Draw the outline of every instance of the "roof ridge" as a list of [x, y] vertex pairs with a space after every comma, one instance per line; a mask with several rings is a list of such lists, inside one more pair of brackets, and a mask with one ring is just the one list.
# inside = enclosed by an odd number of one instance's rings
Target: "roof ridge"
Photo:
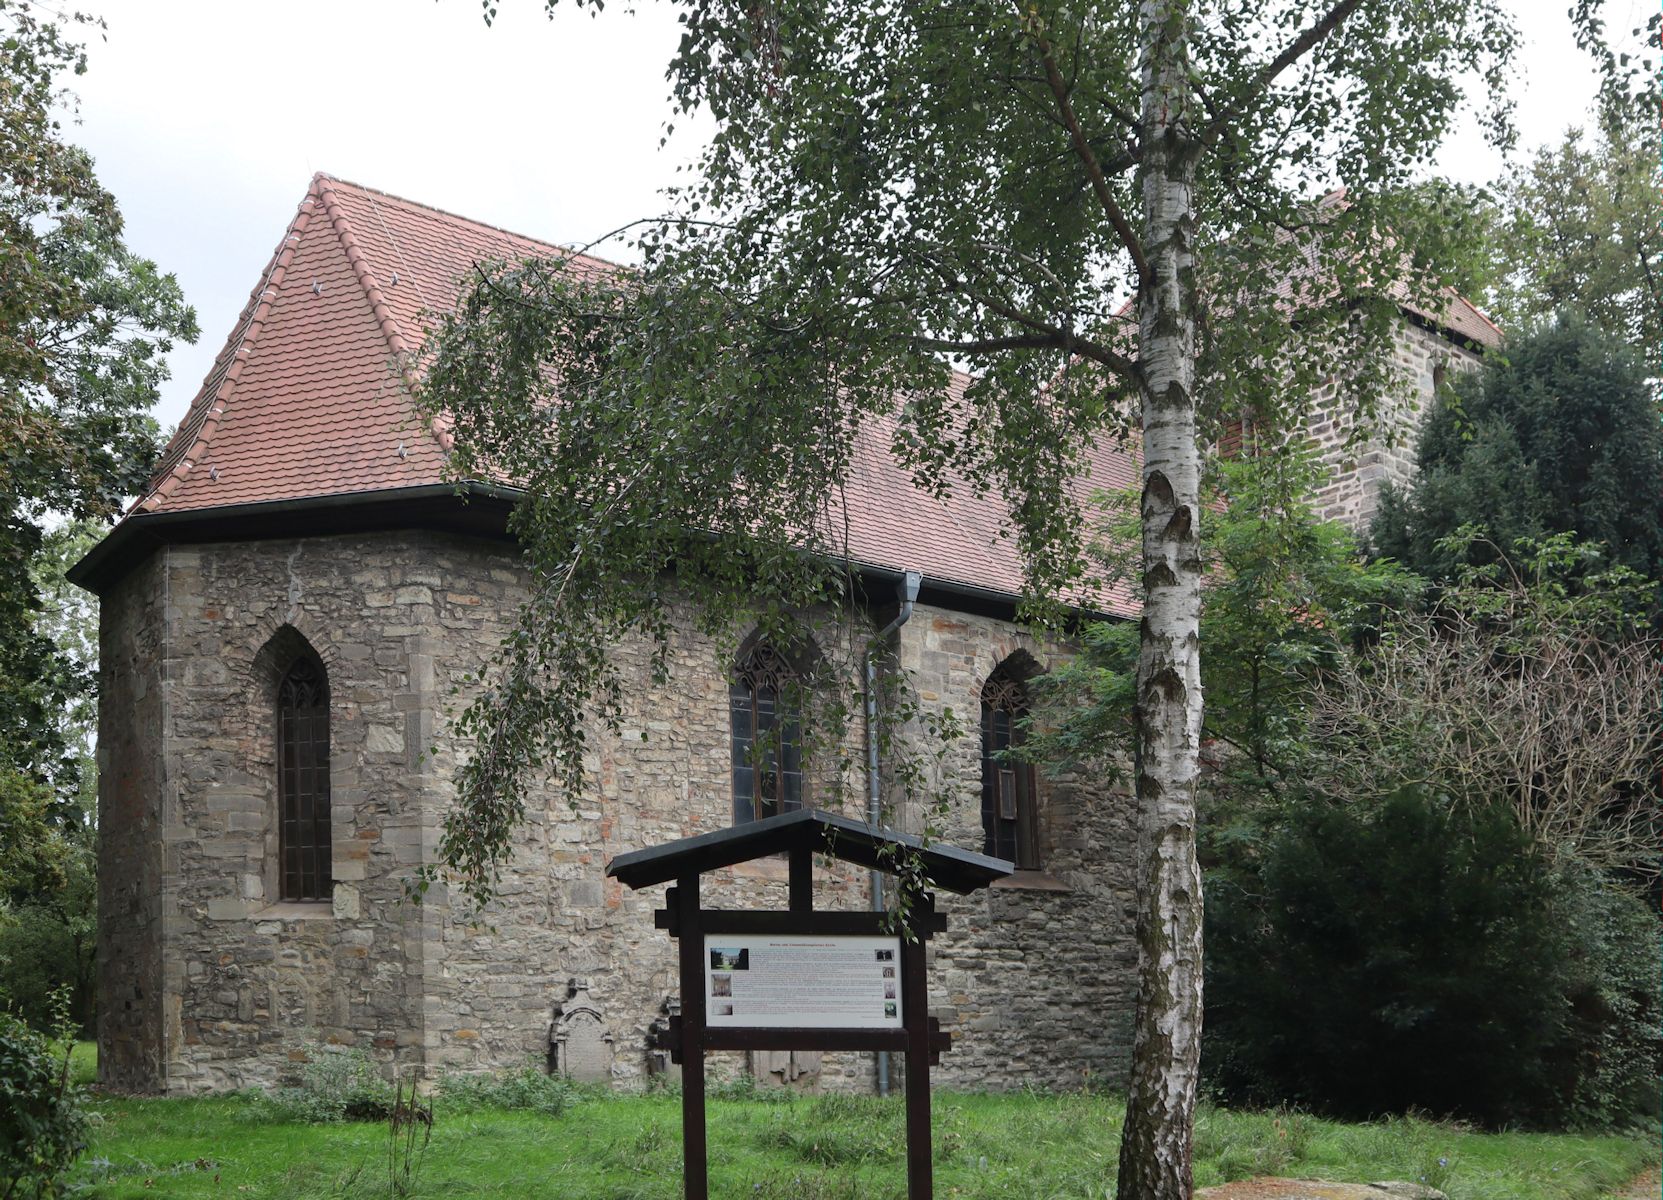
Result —
[[[337, 199], [332, 185], [340, 182], [321, 172], [314, 177], [314, 184], [335, 234], [371, 307], [388, 347], [406, 396], [413, 394], [417, 381], [413, 363], [414, 355], [394, 313], [379, 285], [369, 261], [359, 245], [349, 216]], [[421, 421], [442, 453], [448, 456], [453, 446], [453, 438], [434, 421]], [[386, 235], [398, 253], [396, 238], [388, 228]]]
[[316, 178], [330, 184], [342, 186], [455, 220], [513, 238], [541, 245], [611, 268], [621, 268], [625, 265], [551, 240], [477, 219], [458, 212], [323, 172], [319, 172]]
[[[270, 313], [273, 298], [280, 288], [299, 242], [310, 221], [320, 186], [316, 177], [298, 207], [242, 314], [165, 450], [145, 493], [129, 511], [152, 510], [171, 495], [195, 463], [205, 454], [256, 341]], [[192, 439], [170, 464], [169, 457], [183, 435]], [[194, 415], [206, 408], [193, 434], [186, 435]]]

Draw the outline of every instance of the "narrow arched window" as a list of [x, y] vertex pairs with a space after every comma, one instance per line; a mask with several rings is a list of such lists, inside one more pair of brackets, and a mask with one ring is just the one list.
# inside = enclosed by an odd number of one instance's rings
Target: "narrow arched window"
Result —
[[279, 681], [277, 704], [277, 737], [280, 897], [286, 901], [316, 901], [332, 899], [329, 756], [330, 752], [329, 693], [323, 664], [308, 654], [298, 658]]
[[764, 642], [745, 649], [736, 665], [730, 696], [734, 822], [739, 824], [802, 808], [802, 785], [799, 720], [791, 700], [796, 675], [785, 659]]
[[1032, 765], [1015, 760], [1010, 753], [1021, 741], [1021, 720], [1028, 712], [1027, 691], [1020, 677], [1003, 665], [990, 676], [981, 692], [982, 752], [982, 812], [985, 854], [1011, 861], [1020, 869], [1036, 870], [1040, 866], [1035, 772]]

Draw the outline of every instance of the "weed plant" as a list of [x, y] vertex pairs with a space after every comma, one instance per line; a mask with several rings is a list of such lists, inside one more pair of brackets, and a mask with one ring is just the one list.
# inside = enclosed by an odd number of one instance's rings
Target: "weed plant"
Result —
[[564, 1077], [547, 1073], [535, 1059], [528, 1059], [521, 1067], [508, 1071], [476, 1073], [448, 1073], [440, 1079], [439, 1092], [447, 1106], [467, 1110], [493, 1109], [534, 1112], [557, 1118], [583, 1098], [583, 1089]]
[[254, 1115], [259, 1119], [321, 1124], [349, 1121], [379, 1121], [387, 1119], [393, 1111], [394, 1096], [392, 1085], [382, 1078], [377, 1067], [366, 1052], [356, 1047], [308, 1046], [298, 1083], [268, 1093], [256, 1091]]

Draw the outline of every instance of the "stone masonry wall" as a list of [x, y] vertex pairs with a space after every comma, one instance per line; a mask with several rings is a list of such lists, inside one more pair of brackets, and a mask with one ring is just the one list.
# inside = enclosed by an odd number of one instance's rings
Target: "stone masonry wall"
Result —
[[[1136, 991], [1134, 860], [1135, 818], [1125, 790], [1078, 776], [1051, 777], [1038, 771], [1040, 866], [968, 897], [944, 896], [937, 901], [950, 920], [948, 932], [931, 946], [932, 1012], [956, 1035], [952, 1050], [940, 1060], [939, 1079], [966, 1089], [1065, 1088], [1122, 1082], [1128, 1064]], [[1008, 622], [921, 607], [902, 632], [897, 659], [926, 707], [952, 711], [968, 724], [967, 735], [949, 746], [935, 781], [948, 798], [945, 812], [907, 815], [913, 829], [927, 822], [942, 839], [970, 850], [982, 851], [980, 742], [977, 726], [982, 685], [995, 669], [1014, 655], [1032, 670], [1053, 666], [1061, 652], [1042, 645]]]
[[1455, 373], [1476, 370], [1482, 361], [1476, 353], [1419, 324], [1404, 320], [1395, 339], [1394, 364], [1408, 385], [1405, 393], [1380, 414], [1373, 428], [1354, 444], [1347, 444], [1356, 429], [1355, 408], [1331, 381], [1316, 393], [1309, 408], [1308, 431], [1322, 449], [1322, 461], [1332, 481], [1317, 492], [1317, 514], [1324, 519], [1342, 521], [1364, 535], [1378, 506], [1379, 489], [1388, 482], [1400, 487], [1414, 475], [1414, 453], [1419, 431], [1441, 383], [1454, 381]]
[[[414, 611], [426, 589], [413, 583], [382, 593], [378, 580], [431, 572], [426, 548], [413, 539], [382, 537], [168, 548], [162, 559], [168, 605], [169, 706], [163, 735], [164, 805], [170, 813], [162, 897], [165, 932], [161, 953], [167, 1002], [164, 1073], [149, 1085], [172, 1093], [272, 1083], [291, 1070], [309, 1041], [364, 1046], [388, 1058], [419, 1063], [425, 913], [401, 902], [404, 877], [421, 861], [427, 767], [420, 756], [432, 701], [431, 634]], [[275, 688], [301, 638], [319, 654], [330, 676], [334, 903], [280, 903], [275, 884]], [[104, 826], [107, 836], [125, 836], [121, 826]]]
[[[594, 734], [590, 792], [574, 804], [551, 790], [534, 797], [498, 902], [478, 914], [438, 887], [419, 908], [403, 898], [412, 869], [435, 858], [457, 758], [447, 719], [467, 698], [449, 691], [482, 666], [523, 596], [525, 578], [510, 548], [498, 543], [412, 532], [166, 548], [106, 599], [105, 888], [133, 903], [107, 907], [105, 1003], [121, 996], [121, 979], [150, 972], [147, 1015], [100, 1031], [112, 1073], [124, 1086], [180, 1093], [282, 1081], [316, 1042], [356, 1046], [424, 1073], [508, 1066], [547, 1055], [550, 1025], [572, 979], [582, 978], [610, 1033], [611, 1077], [638, 1085], [650, 1069], [646, 1032], [676, 988], [674, 946], [652, 923], [663, 889], [634, 894], [603, 878], [605, 862], [623, 851], [725, 826], [732, 818], [727, 680], [719, 645], [679, 619], [672, 639], [670, 684], [651, 685], [644, 644], [617, 650], [632, 687], [619, 735]], [[964, 1086], [1066, 1085], [1121, 1069], [1132, 994], [1128, 935], [1130, 841], [1123, 799], [1049, 782], [1042, 791], [1047, 877], [947, 907], [955, 928], [937, 948], [932, 1004], [961, 1038], [942, 1070]], [[303, 640], [322, 658], [330, 680], [334, 903], [284, 904], [275, 898], [275, 682]], [[943, 781], [954, 796], [942, 835], [980, 849], [978, 695], [986, 674], [1018, 648], [1040, 655], [1010, 624], [921, 607], [899, 640], [899, 659], [924, 701], [970, 715], [969, 736], [950, 749]], [[784, 907], [786, 863], [764, 860], [707, 880], [708, 905]], [[782, 1072], [804, 1086], [866, 1089], [873, 1083], [872, 1055], [824, 1055]], [[817, 906], [862, 909], [870, 902], [865, 872], [834, 863], [817, 872]], [[810, 781], [814, 804], [858, 814], [863, 790], [859, 774]], [[133, 806], [169, 814], [165, 839]], [[712, 1065], [713, 1074], [746, 1065], [734, 1055]], [[764, 1076], [784, 1065], [771, 1059], [750, 1065]]]
[[164, 552], [132, 572], [105, 599], [101, 610], [100, 715], [98, 746], [99, 790], [97, 977], [100, 1083], [116, 1090], [150, 1090], [163, 1078], [167, 1049], [164, 1041], [163, 938], [163, 786], [161, 746], [165, 707]]
[[[613, 1036], [611, 1075], [624, 1084], [642, 1084], [649, 1070], [648, 1029], [677, 989], [675, 945], [654, 927], [653, 912], [664, 904], [664, 887], [634, 892], [604, 877], [605, 863], [622, 852], [728, 826], [732, 819], [728, 681], [720, 644], [696, 632], [688, 613], [674, 620], [668, 685], [652, 684], [646, 643], [629, 641], [615, 650], [629, 688], [618, 734], [591, 728], [590, 790], [575, 802], [552, 788], [530, 798], [525, 824], [498, 899], [482, 914], [472, 914], [460, 898], [439, 893], [428, 902], [442, 917], [442, 951], [427, 979], [424, 1021], [428, 1064], [433, 1070], [486, 1068], [544, 1057], [554, 1008], [566, 998], [570, 979], [584, 979]], [[438, 545], [434, 565], [449, 582], [432, 609], [446, 648], [439, 665], [441, 679], [455, 680], [477, 670], [512, 622], [523, 587], [521, 569], [511, 557], [459, 540]], [[702, 900], [707, 907], [786, 907], [786, 864], [782, 857], [706, 877]], [[839, 867], [817, 870], [816, 905], [825, 908], [861, 908], [866, 893], [861, 872]], [[440, 748], [434, 762], [438, 804], [447, 804], [457, 758], [440, 717]], [[824, 1056], [823, 1082], [865, 1080], [869, 1056]], [[859, 800], [822, 777], [806, 784], [812, 803], [851, 812]], [[742, 1070], [739, 1055], [712, 1061], [712, 1074]], [[466, 700], [466, 692], [449, 703], [452, 713]]]

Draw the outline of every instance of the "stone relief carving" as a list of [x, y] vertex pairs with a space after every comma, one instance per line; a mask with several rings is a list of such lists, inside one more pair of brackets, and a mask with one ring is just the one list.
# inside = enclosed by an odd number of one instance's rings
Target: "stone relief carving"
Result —
[[611, 1077], [614, 1039], [601, 1011], [590, 996], [588, 979], [574, 978], [569, 983], [567, 999], [556, 1008], [550, 1038], [552, 1071], [580, 1082], [608, 1082]]

